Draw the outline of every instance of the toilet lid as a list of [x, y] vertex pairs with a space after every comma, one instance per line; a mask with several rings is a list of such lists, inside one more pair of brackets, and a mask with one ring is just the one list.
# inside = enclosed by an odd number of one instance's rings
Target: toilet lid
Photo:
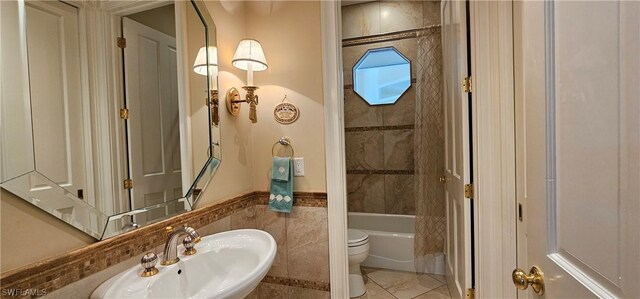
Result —
[[348, 245], [351, 246], [357, 245], [361, 245], [367, 241], [368, 241], [368, 234], [363, 231], [355, 229], [348, 229], [347, 236], [348, 234]]

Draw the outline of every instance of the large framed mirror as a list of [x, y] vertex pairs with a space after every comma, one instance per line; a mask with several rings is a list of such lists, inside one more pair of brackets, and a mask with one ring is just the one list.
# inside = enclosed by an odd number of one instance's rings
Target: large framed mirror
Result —
[[217, 63], [216, 26], [202, 1], [105, 1], [98, 6], [78, 1], [17, 1], [2, 5], [16, 10], [15, 19], [2, 20], [2, 96], [0, 100], [0, 137], [1, 187], [97, 239], [104, 239], [172, 216], [191, 209], [210, 181], [221, 161], [219, 123], [217, 113]]

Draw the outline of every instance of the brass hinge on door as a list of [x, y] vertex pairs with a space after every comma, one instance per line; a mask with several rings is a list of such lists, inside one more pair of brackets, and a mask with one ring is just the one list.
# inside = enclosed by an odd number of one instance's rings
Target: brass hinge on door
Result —
[[466, 299], [474, 299], [475, 297], [475, 289], [473, 288], [468, 288], [466, 291]]
[[125, 108], [121, 108], [123, 109], [120, 109], [120, 118], [123, 119], [128, 119], [129, 117], [129, 109]]
[[126, 48], [126, 38], [122, 37], [117, 37], [117, 47], [120, 48]]
[[133, 181], [130, 179], [125, 179], [123, 183], [124, 187], [124, 189], [132, 189], [133, 187]]
[[472, 82], [471, 77], [467, 77], [463, 79], [462, 82], [463, 91], [467, 93], [471, 92], [472, 90]]
[[464, 196], [469, 199], [473, 198], [474, 194], [474, 188], [472, 184], [465, 184], [464, 187]]

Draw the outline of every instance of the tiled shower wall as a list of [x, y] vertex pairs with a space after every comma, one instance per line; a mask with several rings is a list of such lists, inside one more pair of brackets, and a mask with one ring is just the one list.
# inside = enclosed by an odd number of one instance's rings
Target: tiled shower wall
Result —
[[[348, 211], [353, 212], [362, 212], [415, 215], [414, 185], [414, 133], [415, 123], [416, 81], [418, 38], [425, 28], [440, 24], [440, 1], [377, 1], [342, 7], [344, 91], [345, 133], [348, 203]], [[367, 49], [393, 46], [412, 62], [412, 85], [394, 105], [370, 106], [352, 90], [352, 68]]]

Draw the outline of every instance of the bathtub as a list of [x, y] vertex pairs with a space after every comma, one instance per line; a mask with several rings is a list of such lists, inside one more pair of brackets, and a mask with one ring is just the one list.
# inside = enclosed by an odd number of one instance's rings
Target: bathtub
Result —
[[[370, 252], [368, 257], [362, 264], [363, 266], [397, 270], [415, 272], [416, 268], [414, 258], [415, 216], [411, 215], [377, 214], [371, 213], [348, 212], [348, 227], [364, 231], [369, 235]], [[436, 274], [445, 274], [444, 255], [441, 253], [436, 253], [427, 258], [429, 261], [425, 264], [428, 264], [422, 272]]]

